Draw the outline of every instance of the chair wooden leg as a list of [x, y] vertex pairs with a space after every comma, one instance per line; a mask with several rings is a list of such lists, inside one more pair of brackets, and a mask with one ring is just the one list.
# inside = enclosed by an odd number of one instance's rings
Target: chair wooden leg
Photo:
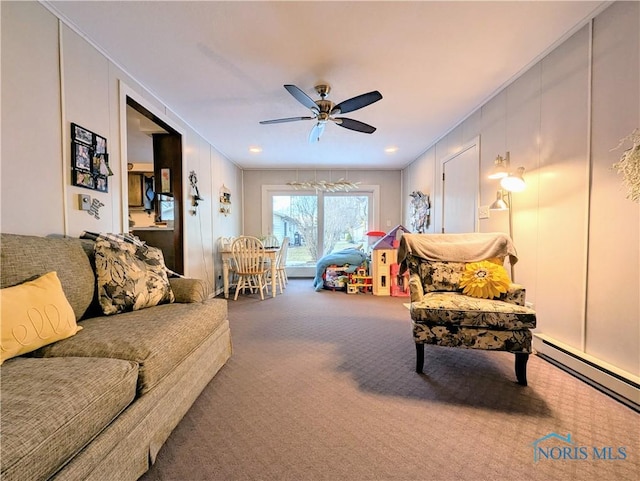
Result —
[[238, 299], [238, 295], [241, 289], [243, 289], [244, 279], [243, 277], [239, 277], [238, 281], [237, 281], [235, 293], [234, 300], [237, 300]]
[[420, 343], [416, 343], [416, 372], [420, 374], [424, 373], [423, 372], [424, 356], [424, 344]]
[[515, 371], [518, 384], [523, 386], [527, 386], [526, 370], [526, 366], [528, 361], [529, 355], [528, 353], [515, 353]]
[[261, 300], [264, 300], [264, 292], [266, 285], [263, 281], [263, 277], [262, 276], [258, 276], [257, 280], [259, 293], [260, 293]]

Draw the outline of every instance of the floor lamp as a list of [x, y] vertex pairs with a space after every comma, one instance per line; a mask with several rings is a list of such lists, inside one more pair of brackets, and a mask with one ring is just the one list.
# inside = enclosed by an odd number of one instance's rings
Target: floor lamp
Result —
[[[496, 195], [496, 199], [489, 207], [490, 210], [499, 211], [503, 211], [507, 210], [508, 212], [509, 237], [513, 242], [513, 227], [512, 204], [512, 196], [510, 191], [499, 189]], [[514, 266], [510, 264], [511, 274], [511, 278], [514, 282]]]
[[[490, 178], [500, 178], [500, 180], [501, 189], [497, 191], [496, 199], [489, 207], [490, 210], [508, 210], [509, 236], [513, 242], [513, 221], [512, 198], [512, 192], [521, 192], [526, 186], [523, 176], [525, 168], [520, 166], [514, 173], [504, 173], [501, 177], [497, 177], [495, 174], [491, 174]], [[506, 167], [508, 170], [509, 152], [506, 153], [506, 161], [499, 156], [496, 160], [494, 170], [501, 170], [496, 167]], [[514, 282], [514, 266], [510, 264], [511, 272], [511, 278]]]

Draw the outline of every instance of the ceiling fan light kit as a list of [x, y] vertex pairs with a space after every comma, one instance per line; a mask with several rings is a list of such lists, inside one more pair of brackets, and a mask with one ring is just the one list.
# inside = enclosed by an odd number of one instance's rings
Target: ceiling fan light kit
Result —
[[321, 99], [314, 100], [298, 87], [288, 83], [283, 87], [297, 100], [311, 111], [312, 116], [293, 117], [261, 121], [260, 124], [270, 124], [306, 120], [315, 120], [316, 124], [312, 129], [309, 136], [309, 143], [318, 142], [323, 133], [327, 123], [331, 122], [349, 130], [370, 134], [375, 132], [376, 128], [365, 123], [353, 119], [334, 116], [354, 111], [365, 107], [382, 99], [382, 95], [377, 91], [373, 91], [357, 96], [336, 104], [326, 98], [331, 90], [330, 84], [319, 84], [314, 87]]

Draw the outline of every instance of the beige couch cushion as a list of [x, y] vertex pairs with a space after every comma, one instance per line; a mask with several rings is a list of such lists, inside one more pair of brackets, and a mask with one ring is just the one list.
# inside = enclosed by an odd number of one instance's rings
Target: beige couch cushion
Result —
[[79, 239], [59, 238], [48, 238], [32, 236], [9, 234], [2, 234], [0, 238], [0, 263], [2, 267], [0, 282], [2, 288], [16, 285], [52, 271], [56, 272], [61, 283], [66, 296], [74, 311], [76, 319], [81, 319], [92, 301], [95, 289], [95, 277], [93, 271]]
[[124, 409], [134, 400], [138, 368], [136, 363], [115, 359], [81, 358], [59, 358], [43, 359], [18, 357], [7, 361], [1, 366], [2, 386], [2, 402], [0, 429], [2, 433], [1, 454], [1, 479], [5, 481], [46, 480], [85, 446]]
[[143, 394], [151, 389], [178, 364], [203, 342], [209, 334], [216, 330], [227, 318], [227, 302], [221, 299], [210, 299], [201, 303], [181, 304], [165, 304], [142, 310], [88, 319], [78, 323], [84, 328], [75, 337], [63, 340], [34, 352], [35, 356], [52, 357], [72, 356], [83, 357], [102, 357], [123, 359], [137, 362], [139, 366], [138, 393]]

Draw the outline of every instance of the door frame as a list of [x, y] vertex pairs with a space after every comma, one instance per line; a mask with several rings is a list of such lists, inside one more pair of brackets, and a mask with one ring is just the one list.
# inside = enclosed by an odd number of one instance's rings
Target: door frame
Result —
[[127, 97], [147, 112], [141, 112], [150, 116], [151, 119], [169, 131], [181, 136], [181, 148], [180, 189], [181, 195], [179, 199], [182, 211], [179, 216], [178, 227], [182, 244], [181, 263], [184, 268], [184, 275], [189, 277], [188, 266], [186, 259], [186, 252], [188, 252], [188, 240], [186, 235], [184, 217], [184, 207], [186, 203], [185, 195], [188, 191], [185, 158], [186, 131], [176, 124], [175, 120], [169, 117], [140, 93], [121, 80], [118, 80], [120, 124], [120, 168], [121, 176], [120, 180], [121, 190], [120, 207], [121, 213], [120, 232], [129, 233], [128, 212], [128, 172], [127, 165], [128, 161], [127, 128]]

